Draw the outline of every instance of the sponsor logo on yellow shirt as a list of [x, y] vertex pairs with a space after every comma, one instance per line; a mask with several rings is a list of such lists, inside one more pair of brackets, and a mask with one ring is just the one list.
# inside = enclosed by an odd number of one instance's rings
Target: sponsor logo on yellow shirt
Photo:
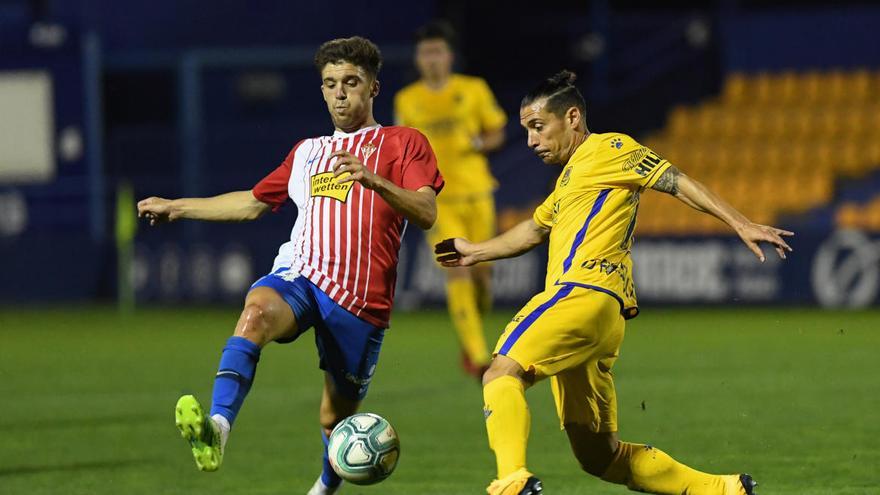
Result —
[[630, 155], [622, 167], [622, 171], [628, 171], [635, 167], [637, 164], [643, 160], [650, 150], [646, 147], [642, 146], [637, 150]]
[[661, 163], [663, 159], [655, 152], [645, 147], [641, 147], [629, 157], [622, 167], [624, 171], [635, 169], [635, 172], [644, 177], [646, 177], [653, 171], [655, 167]]
[[346, 202], [351, 189], [355, 181], [339, 184], [338, 180], [349, 175], [347, 172], [342, 174], [338, 177], [334, 177], [333, 172], [326, 172], [311, 176], [311, 196], [322, 196], [332, 198], [342, 202]]

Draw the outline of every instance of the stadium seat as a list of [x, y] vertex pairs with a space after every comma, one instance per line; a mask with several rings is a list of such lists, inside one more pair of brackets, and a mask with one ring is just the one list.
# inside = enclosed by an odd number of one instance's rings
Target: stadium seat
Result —
[[872, 96], [876, 99], [877, 89], [873, 87], [872, 74], [865, 68], [853, 71], [846, 75], [847, 79], [847, 99], [851, 105], [858, 105], [869, 102]]
[[819, 101], [822, 97], [823, 90], [822, 88], [823, 84], [821, 72], [811, 71], [801, 75], [800, 93], [798, 101], [801, 105], [812, 105]]
[[862, 160], [865, 162], [868, 169], [876, 169], [880, 168], [880, 135], [868, 140], [862, 144], [860, 144], [860, 148], [862, 155]]
[[722, 92], [722, 98], [726, 105], [736, 106], [741, 105], [747, 102], [749, 97], [748, 93], [750, 80], [744, 73], [734, 73], [729, 75], [724, 84]]
[[753, 83], [754, 92], [750, 95], [750, 100], [760, 104], [773, 103], [774, 83], [772, 76], [767, 73], [760, 73], [753, 77]]
[[[685, 172], [706, 184], [736, 206], [773, 224], [782, 213], [797, 213], [826, 204], [832, 199], [835, 180], [840, 177], [859, 177], [880, 167], [880, 71], [842, 70], [747, 74], [731, 72], [725, 80], [720, 97], [692, 106], [677, 106], [670, 111], [667, 127], [645, 141]], [[676, 213], [665, 200], [647, 200], [643, 230], [658, 234], [684, 234], [722, 232], [713, 223], [704, 221], [696, 212]], [[878, 206], [845, 206], [836, 211], [835, 222], [868, 225], [870, 215], [880, 215]]]
[[869, 118], [868, 111], [865, 106], [853, 106], [848, 108], [842, 113], [841, 124], [841, 131], [844, 137], [853, 138], [859, 138], [866, 134], [868, 130], [868, 120]]
[[838, 207], [835, 213], [835, 224], [837, 228], [844, 229], [860, 229], [863, 227], [861, 209], [857, 204], [848, 202]]
[[668, 128], [668, 133], [670, 137], [685, 136], [692, 130], [692, 126], [691, 122], [693, 114], [690, 109], [684, 106], [676, 106], [670, 113]]
[[851, 139], [837, 142], [834, 147], [836, 151], [837, 157], [836, 169], [842, 176], [853, 177], [860, 175], [867, 170], [868, 164], [862, 158], [859, 145], [856, 141]]

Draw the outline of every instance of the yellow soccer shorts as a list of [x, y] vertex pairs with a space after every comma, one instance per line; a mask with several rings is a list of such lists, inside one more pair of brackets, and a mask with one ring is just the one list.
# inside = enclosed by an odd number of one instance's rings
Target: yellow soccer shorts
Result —
[[534, 296], [511, 321], [500, 338], [494, 351], [495, 355], [504, 355], [514, 360], [535, 377], [535, 381], [550, 377], [551, 387], [562, 427], [572, 424], [587, 426], [593, 432], [617, 432], [617, 401], [611, 369], [618, 356], [624, 333], [624, 320], [620, 312], [620, 304], [615, 297], [601, 291], [574, 285], [555, 285]]
[[496, 218], [494, 198], [491, 192], [457, 199], [441, 200], [438, 196], [437, 205], [437, 220], [432, 228], [427, 232], [427, 238], [432, 248], [436, 244], [445, 239], [457, 237], [463, 237], [472, 242], [481, 242], [494, 237], [496, 230]]

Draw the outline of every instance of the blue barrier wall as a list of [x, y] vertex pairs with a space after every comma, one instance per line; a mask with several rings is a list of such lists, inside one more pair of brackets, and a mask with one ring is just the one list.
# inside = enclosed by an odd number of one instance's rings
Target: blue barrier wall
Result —
[[[390, 123], [392, 93], [413, 78], [408, 49], [412, 28], [428, 19], [436, 8], [431, 2], [377, 10], [358, 3], [359, 14], [331, 24], [328, 4], [271, 1], [257, 11], [248, 3], [221, 0], [206, 10], [202, 2], [130, 2], [50, 0], [48, 19], [35, 19], [24, 2], [0, 5], [1, 70], [41, 66], [55, 76], [57, 130], [80, 128], [86, 146], [82, 154], [61, 164], [57, 181], [42, 185], [0, 184], [0, 297], [5, 301], [73, 300], [114, 297], [115, 264], [110, 236], [115, 185], [131, 181], [139, 198], [148, 195], [212, 194], [249, 187], [273, 168], [301, 136], [330, 132], [330, 123], [321, 102], [309, 55], [322, 39], [357, 32], [378, 40], [389, 56], [375, 113], [382, 123]], [[511, 118], [508, 145], [492, 157], [492, 168], [501, 185], [496, 197], [500, 207], [525, 207], [544, 197], [559, 169], [544, 166], [528, 151], [516, 119], [520, 95], [547, 72], [563, 66], [576, 67], [589, 102], [588, 117], [593, 131], [624, 130], [631, 133], [660, 126], [666, 109], [677, 102], [697, 100], [718, 89], [723, 69], [753, 71], [795, 68], [869, 66], [880, 67], [880, 9], [871, 6], [805, 10], [703, 10], [638, 12], [570, 6], [551, 41], [560, 46], [541, 57], [517, 29], [524, 23], [518, 12], [499, 13], [512, 18], [482, 32], [485, 16], [496, 11], [490, 3], [472, 6], [461, 23], [469, 46], [463, 48], [460, 65], [488, 78]], [[831, 233], [807, 224], [795, 256], [786, 263], [752, 266], [734, 239], [640, 239], [636, 246], [637, 278], [644, 303], [796, 303], [863, 304], [871, 293], [870, 270], [851, 271], [869, 257], [875, 241], [865, 240], [851, 264], [841, 263], [840, 280], [825, 293], [810, 281], [816, 255]], [[238, 301], [250, 280], [267, 270], [278, 244], [286, 238], [296, 213], [290, 210], [252, 225], [175, 225], [138, 232], [138, 284], [141, 301]], [[440, 303], [443, 287], [417, 233], [411, 228], [404, 245], [400, 304], [406, 306]], [[540, 253], [528, 259], [498, 263], [499, 302], [514, 305], [540, 286], [543, 267]], [[66, 41], [53, 48], [31, 46], [30, 22], [58, 21], [66, 28]], [[260, 99], [241, 89], [249, 84], [280, 87], [274, 98]], [[605, 50], [598, 59], [584, 58], [585, 45], [603, 38]], [[203, 173], [186, 175], [194, 155]], [[2, 226], [21, 221], [25, 231], [8, 231]], [[560, 19], [551, 16], [541, 20], [552, 24]]]
[[[647, 306], [666, 304], [804, 304], [840, 307], [862, 307], [879, 303], [880, 288], [880, 238], [855, 231], [839, 231], [823, 235], [797, 235], [792, 242], [795, 251], [782, 261], [765, 245], [766, 261], [762, 264], [736, 237], [662, 238], [637, 238], [633, 251], [636, 289], [640, 303]], [[138, 250], [138, 285], [140, 298], [145, 301], [238, 301], [250, 283], [270, 269], [277, 247], [270, 239], [258, 240], [237, 235], [243, 229], [232, 227], [213, 243], [204, 242], [188, 245], [174, 242], [140, 243]], [[406, 308], [442, 304], [445, 297], [442, 273], [433, 261], [433, 254], [416, 228], [407, 231], [401, 252], [397, 304]], [[496, 302], [503, 306], [518, 306], [543, 288], [547, 248], [543, 246], [521, 257], [494, 263], [494, 286]]]

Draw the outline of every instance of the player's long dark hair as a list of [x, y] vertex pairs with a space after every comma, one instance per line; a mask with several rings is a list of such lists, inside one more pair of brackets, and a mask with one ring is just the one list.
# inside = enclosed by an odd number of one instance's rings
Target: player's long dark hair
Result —
[[547, 97], [546, 109], [561, 118], [570, 107], [577, 107], [584, 116], [586, 112], [586, 106], [584, 98], [574, 83], [578, 77], [573, 71], [563, 70], [543, 81], [526, 95], [522, 100], [521, 107], [526, 106], [539, 99]]
[[325, 42], [317, 50], [314, 61], [319, 74], [328, 63], [347, 62], [362, 68], [375, 79], [378, 75], [382, 65], [382, 57], [379, 48], [371, 41], [363, 37], [356, 36], [352, 37], [336, 39]]

